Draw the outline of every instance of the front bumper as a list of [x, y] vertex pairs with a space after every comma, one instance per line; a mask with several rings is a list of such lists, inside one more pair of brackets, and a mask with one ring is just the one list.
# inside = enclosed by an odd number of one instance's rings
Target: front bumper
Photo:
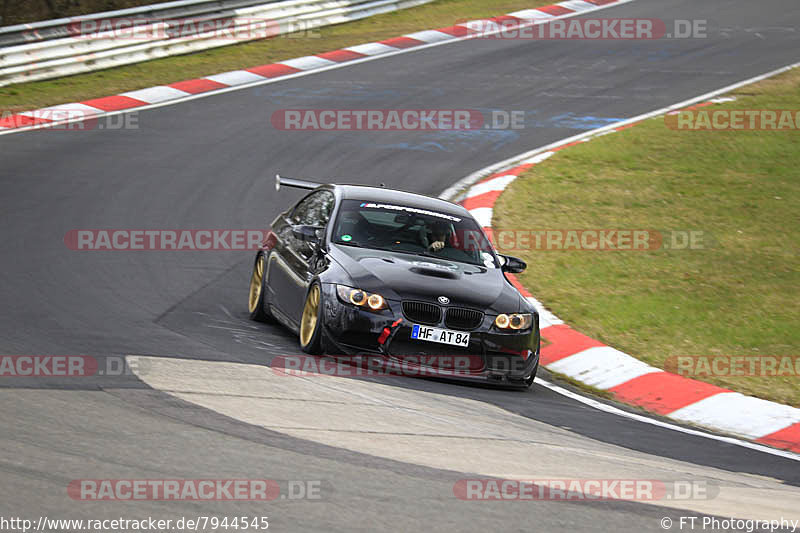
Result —
[[[538, 316], [534, 311], [534, 323], [528, 330], [508, 332], [500, 331], [493, 327], [494, 316], [486, 315], [480, 327], [470, 331], [470, 342], [467, 348], [411, 339], [413, 323], [404, 317], [399, 301], [388, 301], [389, 309], [375, 313], [341, 302], [336, 295], [335, 285], [326, 285], [322, 286], [324, 290], [322, 323], [330, 356], [372, 356], [385, 361], [394, 369], [399, 363], [413, 375], [433, 375], [446, 378], [511, 385], [524, 385], [536, 371], [539, 360], [540, 342]], [[442, 323], [435, 327], [446, 328]]]

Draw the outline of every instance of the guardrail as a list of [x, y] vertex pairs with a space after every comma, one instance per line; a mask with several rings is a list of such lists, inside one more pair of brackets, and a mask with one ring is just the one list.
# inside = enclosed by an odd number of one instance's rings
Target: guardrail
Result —
[[134, 18], [143, 22], [148, 20], [152, 21], [173, 19], [180, 17], [191, 17], [240, 8], [276, 2], [281, 0], [177, 0], [131, 8], [88, 14], [77, 17], [54, 19], [10, 26], [0, 27], [0, 47], [6, 47], [62, 37], [75, 36], [71, 28], [77, 21], [96, 21], [127, 17]]
[[183, 0], [136, 8], [0, 28], [0, 86], [66, 76], [271, 37], [345, 22], [428, 3], [434, 0]]

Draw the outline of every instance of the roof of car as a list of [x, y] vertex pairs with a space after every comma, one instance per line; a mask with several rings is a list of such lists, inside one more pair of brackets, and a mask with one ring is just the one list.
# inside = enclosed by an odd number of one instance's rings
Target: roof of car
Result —
[[356, 185], [335, 185], [341, 193], [343, 199], [353, 199], [362, 201], [401, 204], [405, 206], [434, 210], [446, 213], [463, 215], [469, 213], [462, 206], [440, 199], [418, 194], [387, 188]]

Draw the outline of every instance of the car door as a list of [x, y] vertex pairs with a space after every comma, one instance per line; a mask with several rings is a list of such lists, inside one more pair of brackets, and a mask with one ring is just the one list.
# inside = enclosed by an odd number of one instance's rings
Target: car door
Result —
[[269, 276], [269, 283], [275, 297], [273, 304], [294, 323], [298, 325], [304, 302], [307, 288], [316, 270], [318, 255], [310, 243], [296, 237], [291, 228], [298, 225], [316, 226], [322, 228], [319, 233], [324, 242], [324, 229], [330, 218], [335, 200], [332, 191], [323, 190], [313, 192], [300, 201], [285, 219], [285, 223], [275, 229], [278, 242], [270, 259]]

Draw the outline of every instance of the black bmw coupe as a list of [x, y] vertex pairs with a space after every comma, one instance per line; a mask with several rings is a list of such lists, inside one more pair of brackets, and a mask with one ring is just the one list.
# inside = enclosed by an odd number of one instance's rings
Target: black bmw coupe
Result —
[[419, 365], [444, 376], [522, 387], [531, 386], [538, 368], [540, 344], [538, 313], [507, 279], [505, 273], [519, 273], [527, 267], [522, 260], [497, 253], [474, 218], [462, 206], [426, 196], [378, 187], [316, 183], [277, 176], [275, 184], [311, 190], [304, 198], [273, 221], [271, 229], [256, 256], [249, 289], [249, 317], [263, 321], [276, 320], [299, 335], [300, 345], [305, 353], [353, 356], [365, 355], [388, 362]]

